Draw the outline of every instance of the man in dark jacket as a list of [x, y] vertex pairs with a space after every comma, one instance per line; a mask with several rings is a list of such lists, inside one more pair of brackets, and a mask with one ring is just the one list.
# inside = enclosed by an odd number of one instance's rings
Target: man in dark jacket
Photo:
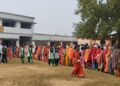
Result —
[[7, 63], [7, 47], [5, 45], [2, 49], [2, 63]]

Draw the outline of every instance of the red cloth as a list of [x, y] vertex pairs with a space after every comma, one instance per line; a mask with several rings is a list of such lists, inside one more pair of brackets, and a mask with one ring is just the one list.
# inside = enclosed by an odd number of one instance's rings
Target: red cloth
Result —
[[8, 58], [12, 59], [13, 56], [11, 47], [9, 47], [8, 50], [7, 54]]
[[75, 54], [75, 52], [73, 48], [69, 48], [69, 53], [68, 51], [69, 59], [70, 61], [71, 59], [72, 65], [74, 60]]
[[74, 75], [78, 77], [83, 77], [85, 74], [80, 60], [80, 53], [76, 51], [75, 54], [74, 63], [74, 67], [71, 75], [74, 76]]
[[106, 55], [108, 51], [107, 47], [103, 52], [103, 62], [106, 63]]
[[64, 62], [63, 58], [64, 58], [62, 54], [63, 54], [63, 52], [64, 48], [62, 47], [61, 46], [59, 50], [60, 62], [58, 63], [63, 64]]
[[95, 59], [98, 60], [99, 54], [100, 56], [101, 49], [97, 49], [96, 51], [96, 55]]
[[44, 61], [47, 62], [48, 60], [49, 52], [49, 48], [46, 46], [44, 50]]
[[94, 61], [96, 56], [98, 55], [96, 55], [97, 49], [98, 48], [93, 47], [91, 53], [91, 57], [93, 62]]
[[16, 53], [18, 59], [19, 56], [19, 47], [16, 47]]
[[74, 58], [75, 54], [74, 50], [75, 49], [71, 48], [69, 50], [69, 57], [70, 59]]
[[38, 59], [38, 55], [39, 57], [41, 53], [41, 47], [39, 46], [36, 51], [35, 54], [35, 59]]

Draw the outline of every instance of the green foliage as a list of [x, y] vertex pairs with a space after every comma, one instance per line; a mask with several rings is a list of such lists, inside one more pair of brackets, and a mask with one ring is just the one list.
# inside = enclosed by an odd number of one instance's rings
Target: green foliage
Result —
[[76, 12], [75, 12], [76, 14], [81, 16], [81, 18], [82, 18], [80, 22], [76, 24], [75, 31], [73, 34], [74, 35], [77, 37], [86, 38], [96, 39], [100, 38], [100, 39], [104, 38], [105, 39], [109, 37], [111, 32], [114, 31], [120, 32], [119, 29], [120, 31], [120, 0], [107, 0], [107, 3], [103, 3], [103, 0], [78, 0], [78, 8]]

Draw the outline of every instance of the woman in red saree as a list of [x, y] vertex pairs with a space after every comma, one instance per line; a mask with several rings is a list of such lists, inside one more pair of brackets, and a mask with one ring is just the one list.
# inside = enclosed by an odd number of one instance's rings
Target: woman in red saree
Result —
[[81, 62], [80, 57], [79, 49], [77, 48], [76, 48], [74, 61], [73, 68], [74, 66], [71, 76], [76, 76], [80, 78], [80, 77], [84, 77], [85, 75]]
[[12, 59], [13, 58], [12, 49], [10, 46], [8, 49], [7, 55], [9, 59]]
[[41, 46], [38, 46], [36, 49], [35, 55], [35, 59], [38, 59], [40, 62], [40, 56]]
[[109, 50], [109, 46], [104, 46], [103, 58], [104, 70], [105, 73], [108, 73], [108, 58]]
[[59, 50], [60, 62], [59, 63], [63, 65], [64, 63], [64, 58], [62, 54], [64, 49], [62, 45]]
[[46, 46], [45, 45], [44, 54], [45, 52], [44, 57], [45, 62], [49, 61], [48, 60], [49, 48], [50, 47]]
[[16, 57], [19, 58], [19, 48], [20, 47], [16, 46]]

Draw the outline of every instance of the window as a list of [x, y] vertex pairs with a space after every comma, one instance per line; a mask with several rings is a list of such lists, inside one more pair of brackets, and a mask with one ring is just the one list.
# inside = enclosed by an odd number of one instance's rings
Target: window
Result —
[[27, 29], [31, 29], [32, 24], [31, 23], [21, 22], [21, 28]]
[[15, 27], [16, 25], [16, 21], [12, 20], [3, 19], [2, 22], [2, 26], [11, 27]]

